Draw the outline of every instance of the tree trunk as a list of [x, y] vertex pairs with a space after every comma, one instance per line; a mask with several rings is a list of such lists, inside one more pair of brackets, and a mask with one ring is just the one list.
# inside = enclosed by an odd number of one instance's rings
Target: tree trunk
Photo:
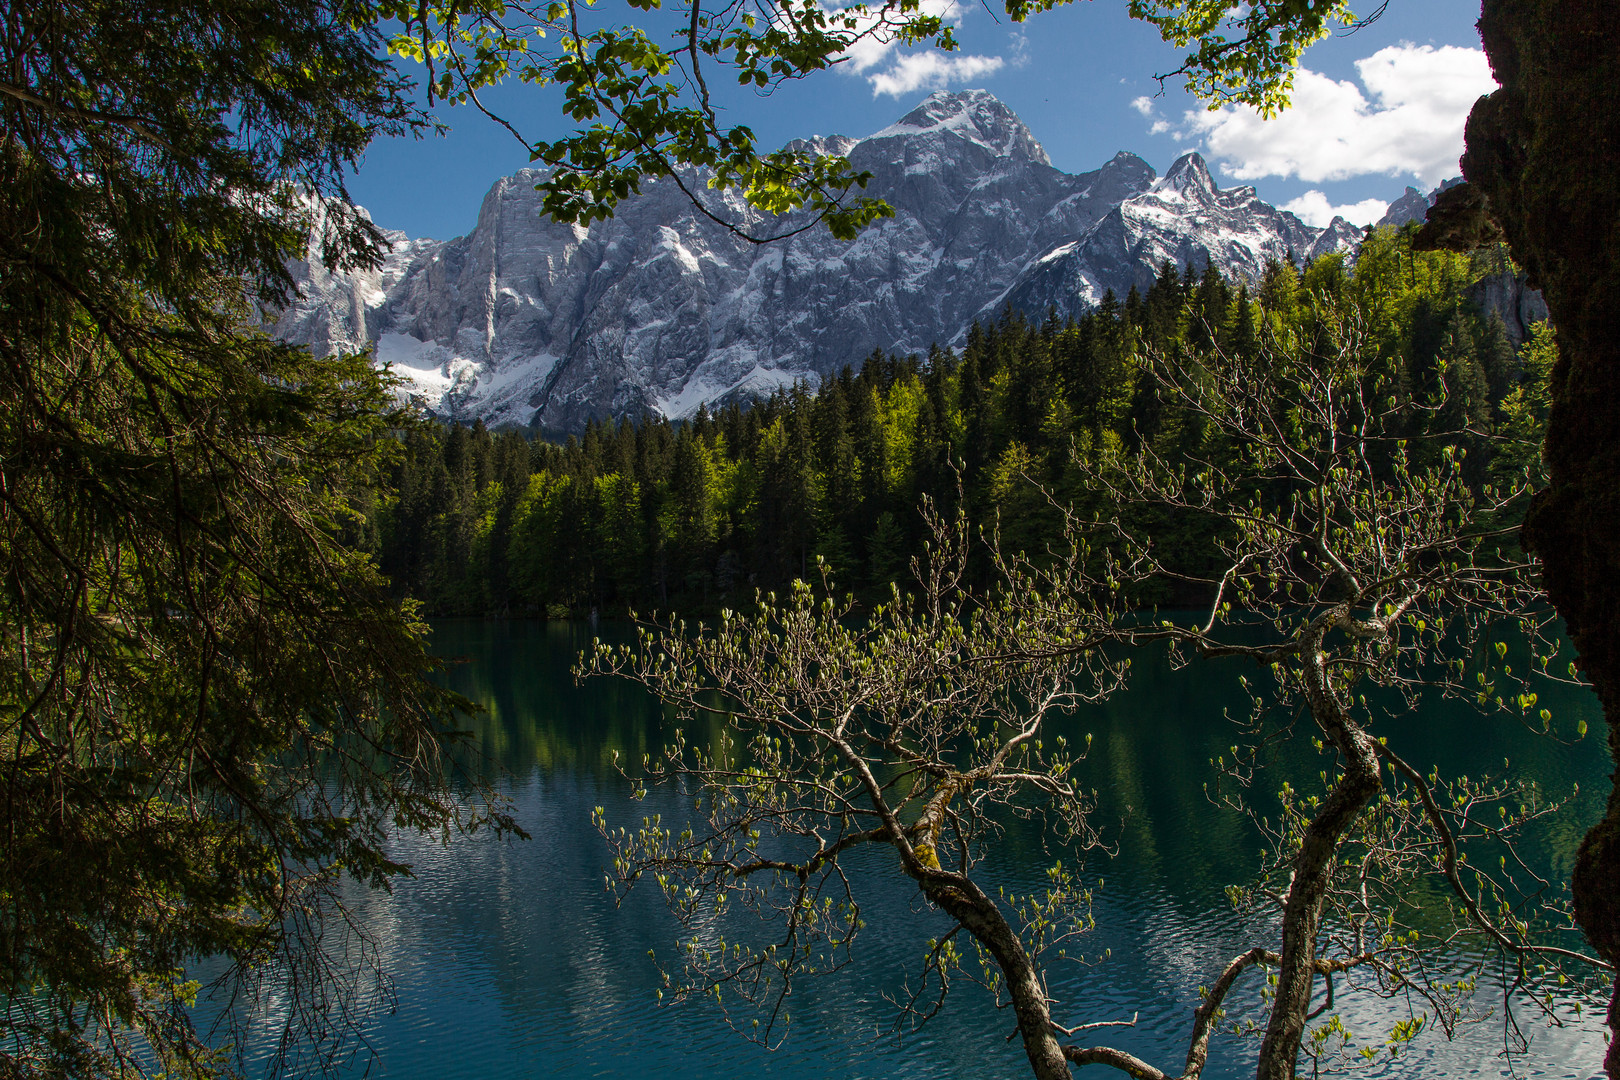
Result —
[[[1553, 403], [1545, 452], [1551, 484], [1538, 496], [1524, 527], [1524, 541], [1543, 560], [1547, 593], [1568, 627], [1584, 675], [1594, 686], [1607, 718], [1609, 753], [1620, 764], [1620, 57], [1614, 0], [1483, 0], [1480, 30], [1500, 90], [1478, 102], [1469, 120], [1463, 173], [1485, 196], [1487, 207], [1532, 283], [1544, 292], [1561, 352], [1553, 377]], [[1620, 965], [1620, 797], [1612, 788], [1605, 817], [1584, 839], [1574, 873], [1576, 916], [1591, 943], [1604, 958]], [[1604, 1060], [1609, 1076], [1620, 1080], [1619, 1036]], [[1620, 1036], [1619, 995], [1608, 1013], [1611, 1033]]]
[[1320, 633], [1310, 641], [1306, 656], [1307, 697], [1313, 718], [1344, 759], [1344, 772], [1305, 831], [1300, 852], [1294, 858], [1293, 875], [1285, 903], [1276, 991], [1258, 1061], [1257, 1080], [1293, 1080], [1316, 973], [1316, 944], [1322, 912], [1342, 837], [1381, 788], [1381, 773], [1372, 738], [1349, 720], [1332, 695], [1318, 652]]
[[[1070, 1080], [1072, 1075], [1061, 1046], [1051, 1025], [1050, 1008], [1033, 964], [1022, 943], [992, 899], [970, 881], [965, 881], [956, 875], [927, 875], [920, 879], [928, 898], [956, 919], [993, 954], [1001, 969], [1033, 1074], [1039, 1080]], [[950, 885], [942, 883], [941, 879], [951, 879]]]

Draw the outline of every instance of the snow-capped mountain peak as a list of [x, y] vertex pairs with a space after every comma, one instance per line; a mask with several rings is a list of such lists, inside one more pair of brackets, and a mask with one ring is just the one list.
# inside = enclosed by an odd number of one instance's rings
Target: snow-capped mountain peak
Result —
[[[379, 271], [329, 276], [315, 263], [297, 268], [305, 295], [280, 314], [275, 333], [321, 350], [372, 348], [427, 408], [444, 418], [575, 432], [588, 420], [656, 412], [677, 419], [732, 395], [756, 395], [857, 364], [876, 348], [906, 354], [956, 340], [976, 317], [995, 318], [1009, 305], [1035, 316], [1079, 314], [1113, 292], [1149, 286], [1164, 261], [1254, 278], [1270, 258], [1308, 258], [1354, 245], [1362, 232], [1340, 221], [1321, 231], [1259, 200], [1252, 188], [1218, 189], [1200, 156], [1185, 155], [1160, 179], [1143, 159], [1122, 151], [1096, 170], [1074, 176], [1057, 170], [1017, 115], [985, 90], [933, 94], [893, 125], [862, 140], [820, 135], [800, 147], [843, 154], [873, 178], [865, 193], [886, 199], [896, 211], [848, 243], [815, 229], [785, 241], [756, 247], [711, 223], [672, 182], [649, 182], [610, 219], [589, 226], [557, 225], [540, 214], [539, 172], [525, 170], [491, 187], [472, 233], [446, 242], [398, 238]], [[758, 225], [762, 218], [734, 192], [705, 192], [715, 213]]]
[[870, 136], [870, 140], [938, 135], [953, 135], [1001, 156], [1016, 155], [1050, 166], [1050, 159], [1033, 135], [1014, 112], [986, 90], [966, 90], [957, 92], [937, 91], [897, 122]]
[[1186, 154], [1176, 160], [1169, 169], [1152, 187], [1152, 193], [1165, 197], [1177, 197], [1207, 200], [1216, 193], [1217, 188], [1202, 156], [1195, 152]]

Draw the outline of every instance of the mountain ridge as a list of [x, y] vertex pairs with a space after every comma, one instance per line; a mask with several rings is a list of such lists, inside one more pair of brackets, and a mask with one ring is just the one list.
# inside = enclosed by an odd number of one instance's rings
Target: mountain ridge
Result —
[[[985, 90], [935, 93], [895, 123], [863, 139], [820, 135], [802, 143], [848, 154], [853, 168], [873, 173], [867, 192], [886, 199], [897, 212], [844, 243], [819, 230], [758, 247], [707, 220], [671, 180], [651, 180], [610, 219], [585, 228], [541, 218], [537, 170], [523, 170], [491, 185], [472, 232], [445, 242], [387, 234], [393, 246], [377, 270], [333, 276], [314, 259], [293, 268], [304, 292], [273, 323], [277, 336], [321, 350], [372, 348], [424, 407], [444, 419], [577, 432], [587, 421], [656, 412], [677, 419], [721, 398], [753, 395], [829, 374], [877, 349], [909, 354], [958, 340], [975, 318], [995, 317], [1007, 305], [1032, 313], [1080, 314], [1112, 289], [1119, 294], [1150, 283], [1165, 259], [1253, 279], [1269, 258], [1308, 258], [1353, 247], [1364, 231], [1339, 220], [1321, 230], [1259, 199], [1251, 187], [1219, 189], [1200, 155], [1184, 155], [1161, 177], [1138, 156], [1121, 151], [1094, 171], [1072, 175], [1058, 170], [1018, 115]], [[748, 226], [770, 225], [734, 192], [704, 192], [715, 213]]]

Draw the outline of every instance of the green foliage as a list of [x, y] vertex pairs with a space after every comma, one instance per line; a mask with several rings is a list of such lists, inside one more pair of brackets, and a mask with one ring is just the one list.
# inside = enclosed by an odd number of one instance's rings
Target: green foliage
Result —
[[[853, 963], [865, 892], [891, 887], [899, 875], [847, 875], [845, 856], [889, 863], [946, 923], [926, 944], [920, 974], [894, 999], [903, 1028], [930, 1021], [961, 977], [1008, 999], [1034, 1076], [1057, 1080], [1077, 1065], [1106, 1064], [1135, 1077], [1200, 1076], [1226, 996], [1249, 967], [1267, 966], [1257, 1076], [1294, 1077], [1303, 1054], [1320, 1070], [1396, 1054], [1423, 1030], [1483, 1020], [1475, 976], [1500, 968], [1508, 1023], [1520, 1001], [1560, 1024], [1564, 993], [1594, 995], [1602, 962], [1566, 946], [1569, 906], [1518, 854], [1525, 828], [1558, 808], [1532, 781], [1424, 775], [1401, 755], [1419, 748], [1422, 709], [1442, 697], [1530, 720], [1558, 643], [1530, 561], [1504, 540], [1531, 491], [1523, 481], [1494, 490], [1471, 479], [1463, 441], [1482, 420], [1449, 385], [1470, 321], [1450, 312], [1438, 400], [1422, 403], [1386, 393], [1391, 364], [1336, 261], [1317, 268], [1273, 267], [1262, 290], [1273, 325], [1252, 355], [1181, 340], [1191, 327], [1165, 295], [1193, 279], [1165, 268], [1154, 290], [1125, 304], [1146, 346], [1134, 395], [1156, 426], [1074, 461], [1076, 500], [1028, 499], [1040, 458], [1016, 437], [1028, 389], [1009, 369], [1042, 367], [1044, 332], [1003, 353], [994, 334], [976, 333], [963, 372], [984, 371], [1006, 444], [983, 480], [1004, 524], [971, 544], [966, 516], [943, 520], [922, 503], [930, 528], [910, 581], [865, 613], [838, 596], [820, 559], [817, 585], [798, 580], [696, 627], [672, 618], [642, 622], [636, 645], [594, 645], [579, 670], [629, 678], [675, 709], [681, 725], [664, 751], [621, 766], [638, 798], [660, 783], [693, 800], [691, 823], [611, 827], [601, 807], [594, 815], [614, 858], [606, 884], [616, 896], [651, 878], [690, 936], [663, 983], [677, 998], [710, 994], [739, 1029], [774, 1043], [794, 981]], [[1267, 845], [1253, 883], [1228, 889], [1252, 948], [1228, 961], [1194, 1013], [1184, 1072], [1170, 1074], [1117, 1047], [1066, 1043], [1119, 1020], [1055, 1021], [1045, 967], [1091, 927], [1089, 873], [1065, 872], [1062, 861], [1097, 846], [1087, 797], [1069, 781], [1073, 755], [1049, 721], [1126, 685], [1132, 647], [1169, 645], [1169, 662], [1238, 660], [1252, 704], [1204, 793], [1247, 816]], [[1049, 887], [1023, 895], [976, 880], [1009, 813], [1044, 823]], [[1207, 587], [1195, 620], [1150, 617], [1133, 607], [1143, 584], [1168, 579]], [[1335, 998], [1396, 999], [1393, 1023], [1359, 1043]], [[1043, 504], [1058, 520], [1043, 551], [1009, 553], [1009, 523], [1031, 529]], [[1166, 544], [1183, 518], [1213, 523], [1195, 545]], [[1515, 677], [1502, 627], [1514, 627], [1530, 660]], [[830, 415], [860, 382], [840, 377], [822, 392]], [[1284, 746], [1297, 748], [1315, 779], [1295, 787]], [[1274, 806], [1256, 805], [1257, 785], [1281, 783]], [[1452, 407], [1464, 428], [1439, 427]], [[833, 432], [831, 461], [848, 465]], [[969, 572], [974, 547], [988, 572]]]
[[[341, 175], [373, 134], [417, 123], [379, 51], [366, 7], [338, 0], [235, 4], [11, 4], [0, 49], [0, 399], [0, 783], [7, 792], [0, 866], [1, 1069], [9, 1075], [216, 1074], [233, 1063], [193, 1028], [194, 963], [226, 972], [219, 988], [247, 1003], [260, 991], [279, 1000], [289, 1067], [348, 1024], [368, 985], [316, 947], [344, 876], [377, 888], [409, 870], [389, 855], [392, 829], [440, 830], [506, 820], [446, 793], [448, 726], [465, 703], [426, 682], [425, 630], [361, 552], [374, 485], [396, 450], [389, 431], [405, 423], [366, 357], [314, 358], [257, 333], [254, 302], [275, 302], [290, 286], [286, 265], [314, 234], [333, 263], [371, 261], [371, 226], [340, 201], [323, 207], [297, 192], [341, 194]], [[230, 1012], [216, 1037], [247, 1049]]]
[[[1502, 428], [1510, 437], [1509, 446], [1539, 445], [1541, 433], [1545, 431], [1550, 405], [1549, 384], [1559, 354], [1551, 325], [1544, 322], [1536, 325], [1518, 357], [1519, 378], [1509, 384], [1511, 388], [1498, 402]], [[1517, 454], [1509, 451], [1497, 456], [1493, 463], [1499, 481], [1523, 475], [1538, 485], [1546, 478], [1540, 453], [1528, 453], [1521, 449]]]
[[[884, 201], [861, 194], [872, 174], [854, 171], [846, 157], [799, 148], [762, 153], [747, 125], [726, 125], [712, 101], [709, 80], [717, 76], [762, 94], [836, 65], [862, 42], [923, 43], [951, 51], [957, 46], [952, 25], [914, 0], [830, 7], [812, 0], [775, 0], [707, 6], [700, 0], [680, 0], [665, 15], [662, 0], [627, 0], [629, 22], [620, 22], [593, 0], [371, 0], [371, 17], [391, 29], [390, 52], [424, 64], [430, 98], [473, 107], [502, 123], [550, 172], [539, 182], [545, 212], [556, 220], [586, 224], [606, 217], [650, 180], [665, 179], [679, 186], [701, 212], [742, 238], [763, 243], [825, 224], [836, 237], [850, 240], [865, 226], [894, 212]], [[1179, 68], [1160, 79], [1185, 75], [1189, 90], [1215, 105], [1230, 101], [1253, 103], [1268, 115], [1286, 104], [1298, 56], [1336, 25], [1356, 25], [1345, 0], [1262, 0], [1237, 7], [1222, 0], [1129, 0], [1130, 16], [1153, 24], [1177, 48], [1193, 47]], [[559, 140], [530, 140], [509, 121], [490, 112], [478, 94], [509, 79], [562, 88], [564, 113], [581, 127]], [[1017, 23], [1071, 0], [1004, 0], [1006, 14]], [[660, 24], [670, 30], [667, 44], [649, 35]]]
[[[1504, 328], [1470, 301], [1470, 286], [1488, 268], [1456, 255], [1412, 252], [1405, 236], [1386, 230], [1367, 239], [1353, 274], [1334, 256], [1303, 268], [1274, 263], [1254, 293], [1215, 274], [1165, 266], [1147, 293], [1123, 304], [1112, 296], [1077, 322], [1034, 325], [1013, 314], [971, 330], [961, 355], [937, 348], [925, 358], [876, 355], [826, 381], [815, 396], [798, 387], [744, 409], [734, 405], [676, 428], [663, 420], [593, 426], [564, 445], [527, 441], [515, 431], [468, 440], [466, 431], [425, 429], [412, 435], [394, 477], [399, 499], [381, 507], [382, 562], [398, 584], [438, 612], [606, 611], [663, 607], [706, 610], [746, 601], [756, 588], [783, 589], [821, 554], [856, 593], [876, 602], [905, 568], [922, 540], [919, 497], [953, 500], [959, 481], [971, 519], [987, 526], [997, 519], [1008, 551], [1042, 552], [1060, 538], [1063, 503], [1094, 515], [1115, 508], [1087, 471], [1123, 452], [1232, 468], [1245, 447], [1163, 392], [1143, 371], [1140, 357], [1181, 348], [1220, 351], [1236, 363], [1256, 360], [1265, 334], [1320, 358], [1332, 354], [1339, 311], [1353, 310], [1368, 354], [1367, 390], [1394, 402], [1417, 465], [1434, 464], [1447, 446], [1460, 446], [1470, 484], [1505, 487], [1538, 464], [1535, 448], [1546, 412], [1546, 332], [1538, 330], [1522, 364], [1504, 336], [1487, 371], [1487, 346]], [[489, 466], [459, 465], [462, 489], [438, 478], [463, 445], [471, 455], [526, 455], [549, 495], [516, 506], [509, 533], [451, 548], [432, 537], [483, 530], [477, 476]], [[1158, 555], [1185, 576], [1210, 570], [1219, 528], [1205, 515], [1141, 507], [1123, 511], [1132, 529], [1151, 537]], [[1137, 602], [1198, 602], [1203, 587], [1167, 578], [1138, 592]], [[482, 558], [526, 568], [500, 590]], [[986, 567], [974, 561], [970, 580], [982, 584]]]
[[[683, 5], [673, 48], [656, 43], [640, 25], [613, 23], [594, 5], [574, 0], [527, 3], [450, 0], [427, 5], [399, 0], [378, 0], [374, 17], [398, 28], [389, 50], [425, 64], [431, 93], [450, 102], [483, 108], [478, 92], [512, 77], [529, 84], [562, 86], [565, 113], [582, 126], [575, 134], [556, 141], [525, 141], [533, 159], [555, 168], [540, 184], [545, 211], [557, 220], [584, 223], [608, 217], [648, 179], [669, 178], [717, 222], [752, 240], [766, 241], [825, 223], [836, 236], [848, 239], [869, 222], [893, 213], [883, 201], [856, 195], [871, 175], [853, 172], [844, 157], [798, 150], [760, 151], [748, 126], [723, 126], [712, 104], [704, 68], [727, 69], [738, 84], [764, 91], [831, 66], [854, 43], [868, 38], [954, 47], [951, 31], [939, 17], [921, 12], [915, 0], [831, 10], [811, 1], [705, 9], [698, 3]], [[743, 215], [737, 206], [702, 196], [703, 189], [739, 192], [745, 205], [772, 217], [808, 208], [808, 219], [777, 227]], [[630, 0], [629, 7], [644, 13], [661, 7], [657, 0]]]
[[1252, 104], [1268, 117], [1287, 106], [1297, 62], [1304, 49], [1327, 36], [1335, 26], [1357, 25], [1347, 0], [1261, 0], [1237, 6], [1225, 0], [1130, 0], [1130, 16], [1155, 24], [1164, 39], [1179, 48], [1194, 46], [1179, 69], [1160, 79], [1183, 74], [1187, 91], [1207, 101], [1212, 109], [1233, 101]]
[[[1089, 648], [1117, 612], [1100, 593], [1085, 609], [1068, 604], [1031, 620], [1021, 603], [1039, 583], [1016, 566], [1002, 566], [1005, 592], [976, 598], [962, 587], [969, 533], [963, 518], [948, 523], [926, 510], [931, 541], [916, 596], [896, 590], [866, 618], [856, 618], [851, 600], [835, 600], [825, 570], [818, 587], [796, 580], [784, 596], [762, 595], [746, 614], [722, 609], [714, 626], [673, 623], [642, 629], [635, 646], [600, 644], [580, 658], [580, 673], [628, 675], [675, 709], [681, 725], [662, 752], [645, 756], [631, 778], [636, 799], [660, 783], [680, 784], [699, 800], [693, 823], [679, 831], [652, 815], [637, 828], [609, 828], [603, 807], [592, 814], [614, 857], [607, 885], [618, 896], [643, 879], [656, 881], [677, 917], [693, 932], [662, 984], [675, 1000], [711, 994], [722, 1009], [759, 1012], [758, 1021], [739, 1028], [767, 1046], [781, 1042], [788, 1024], [785, 1006], [797, 980], [849, 964], [851, 945], [864, 927], [858, 888], [839, 861], [861, 847], [894, 858], [932, 901], [996, 927], [983, 937], [1022, 958], [1052, 951], [1089, 926], [1090, 891], [1059, 863], [1048, 872], [1048, 888], [1016, 898], [1013, 920], [968, 876], [1003, 811], [1033, 793], [1056, 841], [1082, 851], [1100, 843], [1087, 821], [1090, 795], [1074, 783], [1074, 768], [1090, 746], [1037, 737], [1043, 719], [1102, 697], [1122, 680], [1129, 663], [1105, 658]], [[947, 939], [931, 941], [913, 1006], [943, 993], [962, 961]], [[760, 918], [764, 932], [727, 918], [727, 910]], [[996, 964], [984, 950], [987, 983], [994, 984]], [[1007, 656], [1032, 644], [1043, 656]]]

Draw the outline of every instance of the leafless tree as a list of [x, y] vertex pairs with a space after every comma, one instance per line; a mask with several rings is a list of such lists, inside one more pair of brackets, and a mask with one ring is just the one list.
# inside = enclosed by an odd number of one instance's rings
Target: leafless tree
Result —
[[[1470, 486], [1454, 439], [1411, 439], [1414, 406], [1384, 385], [1353, 313], [1326, 304], [1313, 342], [1270, 339], [1257, 357], [1179, 354], [1148, 361], [1163, 399], [1201, 430], [1200, 450], [1169, 462], [1148, 449], [1119, 453], [1088, 470], [1106, 504], [1155, 505], [1219, 520], [1219, 572], [1202, 580], [1213, 600], [1196, 623], [1159, 620], [1129, 609], [1133, 587], [1155, 576], [1186, 577], [1111, 515], [1096, 521], [1069, 509], [1064, 547], [1031, 556], [1003, 552], [992, 528], [984, 538], [997, 585], [971, 598], [961, 587], [971, 541], [966, 523], [931, 516], [933, 541], [914, 565], [917, 586], [864, 617], [804, 582], [714, 626], [649, 623], [636, 646], [599, 647], [583, 669], [637, 679], [692, 723], [707, 715], [722, 734], [708, 746], [683, 735], [632, 773], [638, 789], [670, 783], [692, 797], [698, 820], [614, 828], [596, 812], [615, 857], [608, 885], [619, 893], [650, 875], [692, 933], [665, 985], [676, 996], [729, 995], [761, 1010], [748, 1033], [773, 1042], [794, 980], [848, 964], [862, 925], [860, 898], [845, 863], [858, 848], [885, 846], [950, 927], [927, 943], [920, 983], [899, 1007], [917, 1022], [935, 1014], [955, 977], [976, 977], [1011, 1005], [1035, 1077], [1068, 1077], [1070, 1065], [1104, 1064], [1143, 1078], [1201, 1075], [1229, 993], [1251, 967], [1269, 967], [1258, 1076], [1292, 1078], [1304, 1053], [1319, 1069], [1394, 1050], [1429, 1025], [1450, 1030], [1471, 1016], [1476, 987], [1457, 957], [1487, 950], [1512, 961], [1507, 1003], [1528, 996], [1558, 1020], [1546, 981], [1591, 979], [1604, 965], [1556, 942], [1567, 918], [1513, 847], [1517, 835], [1559, 803], [1528, 783], [1426, 774], [1400, 756], [1400, 737], [1428, 695], [1460, 696], [1555, 731], [1529, 680], [1551, 677], [1552, 623], [1506, 525], [1528, 485]], [[1120, 1021], [1055, 1016], [1046, 962], [1091, 923], [1086, 881], [1059, 859], [1036, 894], [992, 897], [975, 874], [1007, 814], [1039, 815], [1057, 847], [1083, 853], [1102, 844], [1075, 767], [1086, 749], [1043, 734], [1052, 715], [1110, 695], [1126, 683], [1130, 647], [1158, 644], [1182, 662], [1231, 659], [1254, 664], [1253, 709], [1217, 770], [1216, 799], [1254, 817], [1271, 844], [1257, 879], [1230, 892], [1252, 918], [1257, 943], [1217, 971], [1194, 1011], [1186, 1061], [1178, 1073], [1076, 1037]], [[1307, 739], [1324, 760], [1319, 793], [1282, 785], [1280, 818], [1255, 815], [1244, 794], [1255, 782], [1279, 783], [1268, 769], [1277, 741]], [[1350, 991], [1423, 1001], [1424, 1012], [1393, 1023], [1384, 1042], [1354, 1050], [1336, 1009]], [[728, 940], [731, 908], [765, 921], [766, 942]], [[1533, 657], [1531, 672], [1508, 663], [1508, 634]], [[1440, 899], [1416, 906], [1410, 898], [1430, 879]]]
[[[1514, 545], [1511, 525], [1529, 494], [1528, 482], [1470, 485], [1464, 474], [1463, 431], [1413, 439], [1415, 406], [1379, 377], [1377, 360], [1353, 309], [1323, 299], [1313, 342], [1270, 339], [1255, 359], [1213, 352], [1150, 359], [1161, 395], [1204, 426], [1206, 452], [1172, 464], [1146, 449], [1093, 470], [1092, 478], [1117, 500], [1213, 514], [1230, 527], [1220, 534], [1221, 574], [1205, 582], [1214, 598], [1198, 625], [1158, 627], [1180, 658], [1251, 660], [1264, 673], [1240, 742], [1217, 766], [1229, 780], [1228, 802], [1242, 808], [1242, 790], [1263, 776], [1268, 741], [1305, 736], [1326, 759], [1323, 792], [1307, 795], [1284, 785], [1282, 821], [1268, 826], [1272, 848], [1259, 880], [1236, 894], [1240, 903], [1273, 914], [1280, 941], [1236, 957], [1215, 982], [1206, 1006], [1246, 967], [1263, 963], [1276, 969], [1257, 1070], [1263, 1080], [1294, 1076], [1302, 1047], [1316, 1057], [1349, 1041], [1333, 1015], [1312, 1030], [1309, 1022], [1333, 1010], [1335, 978], [1364, 968], [1367, 990], [1422, 997], [1448, 1033], [1469, 1012], [1473, 981], [1441, 978], [1433, 955], [1474, 939], [1513, 958], [1509, 996], [1573, 964], [1580, 978], [1607, 966], [1543, 937], [1550, 926], [1569, 925], [1568, 910], [1524, 891], [1546, 889], [1512, 847], [1516, 834], [1560, 804], [1530, 783], [1425, 774], [1400, 757], [1399, 736], [1419, 724], [1422, 701], [1438, 696], [1467, 698], [1482, 709], [1505, 709], [1550, 734], [1554, 718], [1531, 686], [1554, 677], [1554, 616], [1539, 596], [1531, 565]], [[1104, 1046], [1069, 1052], [1070, 1061], [1106, 1063], [1149, 1078], [1168, 1074]], [[1444, 882], [1446, 911], [1416, 910], [1408, 897], [1430, 875]], [[1531, 659], [1531, 672], [1507, 664], [1509, 635]], [[1391, 1048], [1417, 1033], [1411, 1021], [1391, 1027]]]

